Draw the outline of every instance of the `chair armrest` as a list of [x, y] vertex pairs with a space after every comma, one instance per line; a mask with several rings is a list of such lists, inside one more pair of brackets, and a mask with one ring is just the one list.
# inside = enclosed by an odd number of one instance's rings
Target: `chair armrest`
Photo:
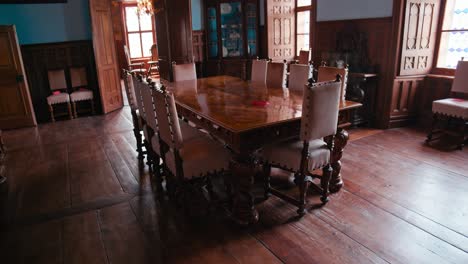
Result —
[[140, 66], [140, 67], [144, 66], [145, 63], [143, 62], [139, 63], [132, 63], [128, 65], [131, 67], [136, 66]]
[[149, 61], [146, 63], [151, 64], [157, 64], [160, 62], [158, 61]]

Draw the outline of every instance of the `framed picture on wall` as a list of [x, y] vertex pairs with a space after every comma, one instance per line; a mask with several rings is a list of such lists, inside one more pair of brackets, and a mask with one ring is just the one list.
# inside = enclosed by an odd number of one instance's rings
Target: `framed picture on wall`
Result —
[[56, 3], [65, 3], [68, 1], [66, 0], [2, 0], [1, 2], [0, 0], [0, 4], [39, 4]]

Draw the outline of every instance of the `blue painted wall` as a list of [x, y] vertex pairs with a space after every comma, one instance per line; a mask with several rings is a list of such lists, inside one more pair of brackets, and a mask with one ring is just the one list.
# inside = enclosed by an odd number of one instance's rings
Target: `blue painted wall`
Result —
[[4, 25], [11, 24], [15, 24], [20, 44], [32, 44], [56, 42], [91, 39], [91, 27], [88, 0], [68, 0], [68, 2], [63, 4], [4, 4], [0, 5], [0, 24]]
[[204, 28], [204, 20], [203, 13], [204, 15], [203, 6], [203, 0], [191, 0], [192, 18], [192, 29], [195, 30], [203, 30]]

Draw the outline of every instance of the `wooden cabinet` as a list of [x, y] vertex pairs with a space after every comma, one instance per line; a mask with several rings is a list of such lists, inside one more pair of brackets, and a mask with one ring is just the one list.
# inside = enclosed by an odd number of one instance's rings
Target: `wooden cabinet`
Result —
[[259, 35], [258, 31], [259, 17], [259, 9], [258, 0], [207, 0], [205, 5], [206, 11], [206, 53], [205, 74], [209, 76], [224, 74], [239, 77], [245, 79], [249, 79], [249, 71], [251, 60], [259, 55]]
[[163, 10], [155, 14], [157, 41], [158, 39], [158, 49], [160, 72], [161, 79], [172, 81], [172, 62], [176, 62], [178, 64], [194, 62], [193, 53], [192, 33], [191, 14], [191, 0], [161, 0], [154, 3], [157, 10]]

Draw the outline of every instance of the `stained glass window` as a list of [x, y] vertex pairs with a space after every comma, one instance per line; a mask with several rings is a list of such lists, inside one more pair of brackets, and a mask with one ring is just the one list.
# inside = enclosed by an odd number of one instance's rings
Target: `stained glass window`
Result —
[[446, 6], [442, 32], [441, 33], [441, 38], [439, 50], [439, 55], [437, 63], [437, 67], [442, 68], [456, 68], [457, 63], [463, 57], [468, 60], [468, 0], [448, 0]]

